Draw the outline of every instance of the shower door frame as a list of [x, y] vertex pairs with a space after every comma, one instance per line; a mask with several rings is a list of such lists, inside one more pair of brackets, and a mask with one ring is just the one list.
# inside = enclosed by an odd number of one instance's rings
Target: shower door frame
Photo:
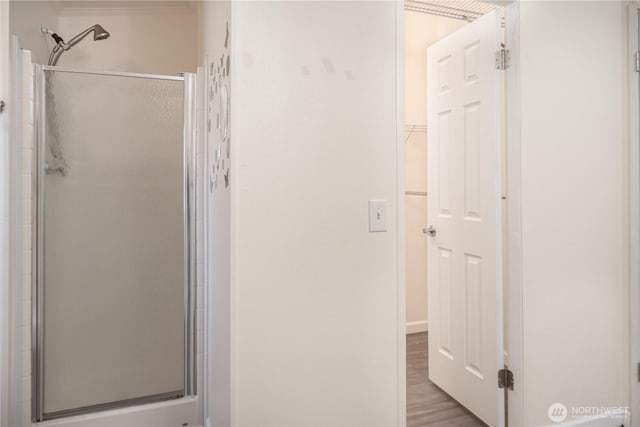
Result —
[[[196, 75], [192, 73], [182, 73], [177, 76], [105, 71], [93, 71], [41, 65], [34, 65], [35, 102], [34, 121], [35, 156], [34, 171], [36, 186], [33, 213], [33, 246], [32, 267], [33, 275], [32, 286], [31, 325], [32, 381], [32, 422], [38, 422], [162, 401], [196, 395], [196, 303], [196, 205], [195, 198], [196, 160]], [[183, 156], [183, 212], [184, 234], [184, 384], [180, 397], [172, 392], [134, 398], [49, 413], [44, 413], [44, 291], [44, 204], [45, 190], [46, 118], [45, 71], [76, 74], [173, 81], [180, 81], [184, 83]]]

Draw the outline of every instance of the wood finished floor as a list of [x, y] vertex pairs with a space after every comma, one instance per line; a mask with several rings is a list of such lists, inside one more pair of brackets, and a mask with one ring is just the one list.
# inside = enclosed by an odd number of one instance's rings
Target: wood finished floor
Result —
[[406, 335], [407, 363], [407, 427], [488, 427], [478, 419], [457, 402], [428, 379], [428, 345], [427, 332]]

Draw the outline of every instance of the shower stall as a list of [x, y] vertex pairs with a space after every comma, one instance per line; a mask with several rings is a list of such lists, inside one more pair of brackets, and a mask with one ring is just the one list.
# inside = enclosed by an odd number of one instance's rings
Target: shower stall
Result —
[[195, 395], [195, 220], [194, 184], [195, 150], [195, 74], [171, 76], [110, 72], [91, 72], [37, 65], [35, 71], [36, 192], [34, 211], [32, 317], [32, 420], [38, 421]]

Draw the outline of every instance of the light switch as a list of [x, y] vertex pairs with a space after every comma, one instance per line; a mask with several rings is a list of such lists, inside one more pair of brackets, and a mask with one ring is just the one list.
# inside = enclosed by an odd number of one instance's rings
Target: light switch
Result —
[[369, 200], [369, 232], [386, 232], [386, 200]]

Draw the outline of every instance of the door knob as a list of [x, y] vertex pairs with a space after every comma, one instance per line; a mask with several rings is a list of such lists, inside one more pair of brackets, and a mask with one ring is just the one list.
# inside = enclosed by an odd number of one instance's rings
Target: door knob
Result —
[[428, 234], [432, 237], [435, 237], [436, 235], [436, 230], [433, 225], [431, 225], [427, 228], [423, 228], [423, 232], [424, 234]]

